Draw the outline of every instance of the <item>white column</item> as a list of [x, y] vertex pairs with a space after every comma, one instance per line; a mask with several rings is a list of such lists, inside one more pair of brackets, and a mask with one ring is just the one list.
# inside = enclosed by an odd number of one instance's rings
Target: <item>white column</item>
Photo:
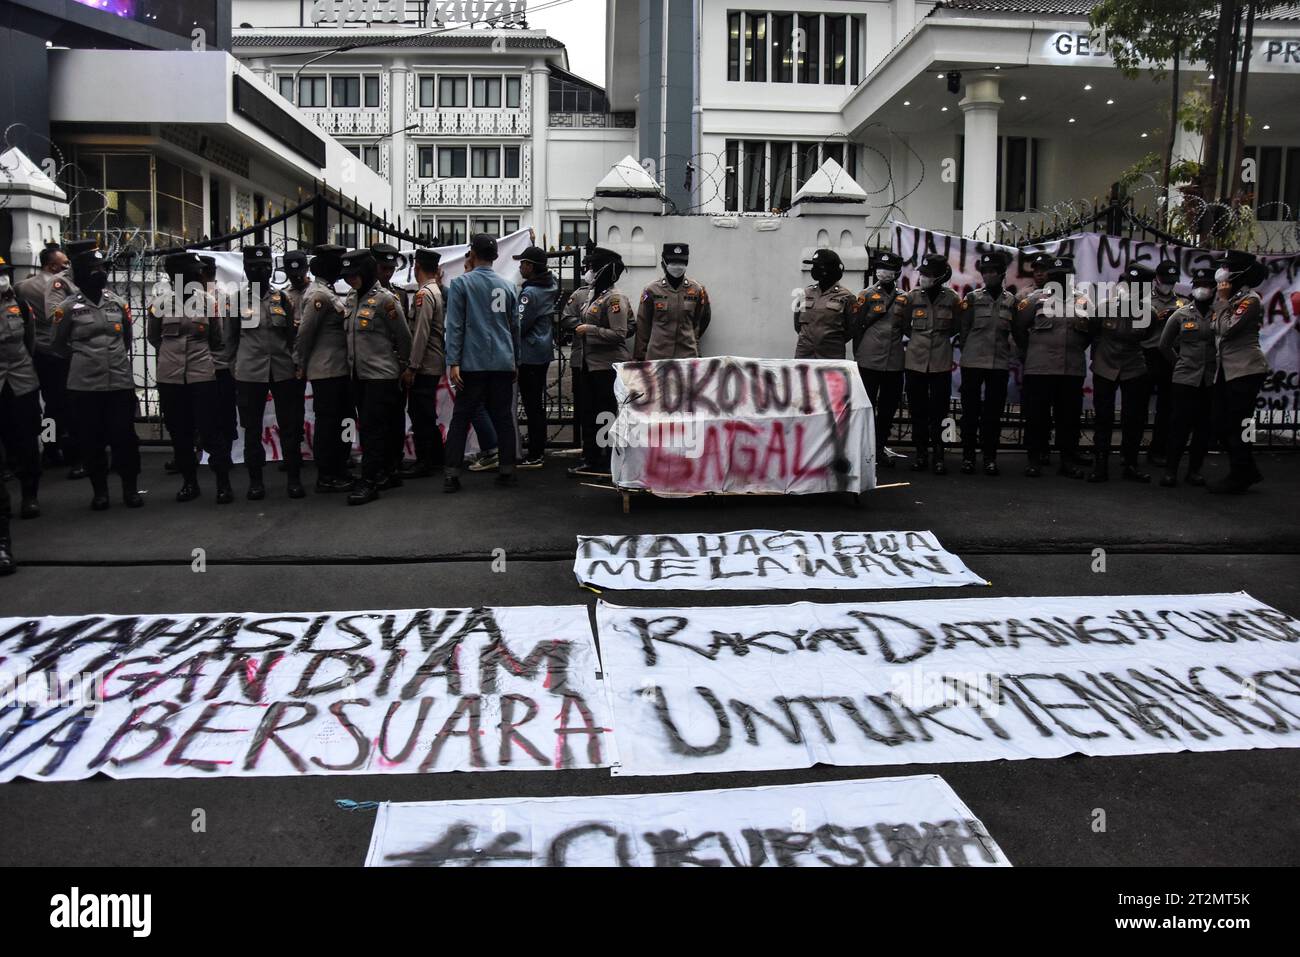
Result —
[[[400, 214], [404, 225], [413, 214], [407, 203], [407, 132], [399, 132], [415, 122], [415, 117], [407, 114], [407, 90], [408, 68], [405, 59], [394, 59], [390, 69], [389, 96], [389, 131], [392, 135], [387, 139], [390, 152], [389, 173], [393, 199], [391, 218], [394, 222]], [[418, 226], [407, 227], [410, 232], [419, 234]]]
[[1003, 102], [999, 96], [999, 80], [994, 77], [978, 77], [967, 82], [965, 95], [958, 103], [964, 114], [963, 194], [962, 234], [986, 241], [996, 240], [998, 119], [998, 112]]
[[554, 229], [549, 221], [548, 186], [549, 94], [549, 68], [544, 58], [535, 61], [530, 69], [532, 91], [531, 141], [532, 145], [531, 216], [537, 244], [542, 244], [544, 238], [549, 243], [555, 243], [558, 238], [558, 223]]

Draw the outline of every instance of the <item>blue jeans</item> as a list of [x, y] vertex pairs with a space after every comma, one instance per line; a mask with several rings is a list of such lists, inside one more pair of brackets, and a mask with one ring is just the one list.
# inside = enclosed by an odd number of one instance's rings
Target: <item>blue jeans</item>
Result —
[[497, 451], [499, 443], [497, 433], [485, 404], [480, 403], [471, 417], [470, 423], [474, 431], [481, 453]]

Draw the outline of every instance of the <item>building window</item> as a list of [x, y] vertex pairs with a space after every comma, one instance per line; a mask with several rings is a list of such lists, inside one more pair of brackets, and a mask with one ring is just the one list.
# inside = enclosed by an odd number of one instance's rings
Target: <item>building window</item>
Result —
[[818, 153], [818, 144], [814, 142], [800, 142], [795, 145], [798, 152], [798, 173], [796, 189], [806, 184], [816, 172], [820, 164]]
[[381, 106], [381, 84], [380, 77], [376, 75], [368, 75], [364, 77], [365, 89], [365, 102], [364, 104], [366, 108], [377, 108]]
[[[1256, 166], [1254, 189], [1255, 209], [1257, 218], [1261, 221], [1276, 221], [1282, 218], [1279, 204], [1282, 194], [1283, 151], [1280, 146], [1259, 147], [1251, 146], [1244, 149], [1244, 156], [1254, 161]], [[1288, 193], [1293, 191], [1293, 184], [1288, 183]], [[1294, 166], [1294, 158], [1290, 158], [1289, 166]], [[1289, 153], [1294, 154], [1297, 150], [1291, 149]]]
[[419, 107], [422, 109], [434, 109], [436, 104], [435, 97], [435, 79], [431, 77], [419, 77]]
[[789, 209], [791, 202], [792, 144], [788, 142], [774, 142], [771, 147], [772, 183], [770, 209]]
[[560, 77], [552, 76], [549, 89], [549, 104], [551, 112], [609, 113], [608, 102], [604, 92]]
[[743, 172], [744, 194], [744, 212], [760, 212], [766, 209], [766, 190], [765, 163], [766, 143], [762, 141], [744, 141], [744, 167]]
[[462, 178], [466, 176], [466, 162], [467, 148], [463, 147], [438, 147], [438, 177], [443, 178]]
[[467, 96], [468, 78], [464, 76], [445, 76], [439, 78], [439, 88], [438, 105], [442, 108], [463, 108], [468, 105]]
[[1026, 208], [1028, 189], [1028, 143], [1026, 137], [1006, 137], [1006, 145], [1005, 176], [1003, 177], [1005, 189], [1001, 210], [1011, 212], [1023, 212]]
[[846, 46], [847, 34], [846, 16], [823, 16], [825, 27], [825, 59], [824, 82], [831, 84], [843, 84], [846, 78], [847, 52]]
[[471, 176], [477, 178], [500, 178], [500, 149], [496, 147], [476, 147], [471, 149]]
[[728, 59], [728, 71], [727, 80], [732, 81], [739, 81], [740, 77], [741, 21], [741, 14], [737, 12], [728, 13], [728, 37], [727, 41]]
[[434, 147], [420, 147], [418, 151], [418, 176], [425, 179], [434, 178], [435, 174], [434, 161]]
[[773, 13], [772, 18], [772, 80], [781, 83], [792, 83], [794, 75], [793, 33], [794, 16], [790, 14], [781, 14]]
[[439, 245], [445, 246], [454, 245], [462, 245], [468, 243], [468, 236], [465, 218], [438, 218], [437, 223], [437, 229]]
[[473, 105], [477, 108], [501, 108], [501, 77], [476, 77], [473, 82], [474, 94]]
[[584, 246], [590, 239], [590, 224], [588, 220], [560, 219], [560, 246], [564, 248]]
[[801, 36], [803, 43], [796, 58], [797, 67], [796, 74], [798, 83], [818, 83], [820, 79], [819, 73], [820, 39], [820, 16], [798, 15], [798, 26], [804, 32]]
[[363, 145], [346, 145], [345, 148], [354, 156], [361, 160], [371, 169], [376, 172], [379, 172], [380, 163], [378, 146]]
[[727, 140], [725, 150], [725, 161], [726, 165], [725, 176], [725, 208], [729, 211], [736, 211], [738, 207], [737, 186], [738, 180], [739, 158], [738, 140]]
[[1300, 148], [1292, 147], [1287, 150], [1287, 158], [1285, 166], [1283, 189], [1284, 205], [1282, 209], [1278, 211], [1277, 218], [1281, 218], [1284, 213], [1293, 221], [1300, 221]]
[[829, 159], [833, 159], [842, 169], [844, 166], [844, 144], [837, 142], [835, 143], [825, 143], [822, 147], [822, 163]]
[[520, 165], [521, 147], [517, 146], [507, 146], [503, 148], [504, 169], [503, 176], [506, 178], [511, 178], [516, 179], [520, 177]]
[[520, 108], [521, 102], [522, 78], [517, 76], [505, 78], [505, 94], [506, 100], [505, 104], [507, 108], [516, 109]]
[[745, 81], [765, 82], [767, 78], [767, 14], [751, 12], [745, 14]]
[[485, 233], [499, 238], [500, 234], [500, 223], [498, 219], [478, 218], [471, 219], [471, 235], [481, 233]]
[[507, 236], [515, 232], [519, 231], [519, 219], [515, 218], [507, 218], [502, 220], [502, 235]]
[[303, 108], [323, 108], [327, 107], [326, 98], [326, 77], [301, 77], [299, 81], [299, 106]]
[[852, 16], [849, 21], [850, 69], [850, 83], [856, 86], [862, 79], [863, 64], [862, 59], [862, 39], [864, 18], [860, 16]]
[[429, 218], [421, 218], [419, 221], [419, 235], [424, 239], [426, 243], [432, 244], [437, 236], [437, 224], [436, 220]]
[[290, 75], [282, 75], [278, 77], [278, 91], [280, 96], [292, 103], [294, 100], [294, 76]]
[[331, 107], [336, 108], [359, 108], [361, 104], [360, 95], [360, 78], [356, 76], [333, 76], [331, 80]]

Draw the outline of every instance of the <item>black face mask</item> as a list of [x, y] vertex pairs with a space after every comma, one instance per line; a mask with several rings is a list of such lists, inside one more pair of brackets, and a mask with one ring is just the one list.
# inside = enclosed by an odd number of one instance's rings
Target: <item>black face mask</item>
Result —
[[251, 283], [260, 285], [264, 287], [268, 286], [273, 274], [273, 268], [268, 264], [254, 264], [252, 265], [246, 265], [244, 269], [246, 277]]
[[108, 276], [106, 271], [102, 269], [94, 269], [94, 270], [76, 277], [76, 283], [79, 288], [95, 299], [99, 299], [106, 288], [108, 283]]

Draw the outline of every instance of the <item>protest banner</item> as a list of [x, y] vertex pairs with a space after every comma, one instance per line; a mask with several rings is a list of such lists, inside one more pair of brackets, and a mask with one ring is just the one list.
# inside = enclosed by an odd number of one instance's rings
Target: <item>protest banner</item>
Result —
[[[963, 294], [983, 283], [976, 266], [981, 253], [997, 248], [1012, 257], [1006, 283], [1022, 292], [1033, 288], [1029, 261], [1037, 251], [1074, 256], [1076, 283], [1118, 283], [1129, 265], [1136, 263], [1152, 268], [1167, 258], [1180, 264], [1179, 293], [1189, 293], [1192, 269], [1209, 266], [1223, 252], [1168, 244], [1162, 242], [1098, 233], [1077, 233], [1056, 241], [1018, 247], [981, 242], [965, 237], [893, 221], [893, 248], [907, 263], [901, 283], [905, 289], [914, 285], [916, 265], [927, 252], [945, 254], [954, 272], [949, 284]], [[1261, 345], [1271, 370], [1256, 401], [1260, 424], [1294, 422], [1300, 414], [1300, 337], [1296, 320], [1300, 317], [1300, 254], [1260, 255], [1269, 275], [1256, 289], [1262, 299], [1264, 316], [1260, 335]], [[1019, 362], [1013, 359], [1011, 401], [1019, 402]], [[958, 396], [959, 376], [956, 359], [952, 396]], [[1090, 368], [1084, 394], [1091, 403]]]
[[608, 866], [829, 867], [1011, 866], [979, 820], [938, 775], [919, 776], [669, 793], [380, 804], [366, 862], [366, 866], [488, 867], [601, 867]]
[[614, 774], [657, 774], [798, 768], [821, 764], [865, 766], [1066, 756], [1300, 747], [1300, 621], [1243, 593], [1172, 596], [983, 598], [931, 601], [678, 608], [628, 608], [599, 602], [597, 620], [605, 683], [617, 731]]
[[828, 532], [752, 530], [724, 533], [683, 533], [611, 536], [579, 536], [574, 569], [578, 584], [602, 588], [633, 589], [731, 590], [788, 588], [807, 589], [903, 588], [981, 585], [988, 583], [968, 569], [958, 557], [946, 551], [930, 531]]
[[875, 486], [875, 448], [872, 410], [855, 364], [847, 361], [754, 359], [726, 356], [615, 364], [615, 395], [620, 410], [609, 431], [613, 484], [620, 488], [645, 490], [667, 497], [715, 493], [769, 493], [802, 494], [832, 491], [857, 493]]
[[42, 781], [76, 780], [101, 772], [115, 778], [389, 773], [605, 767], [609, 726], [587, 611], [583, 606], [554, 606], [264, 614], [96, 615], [0, 620], [0, 782], [20, 776]]

